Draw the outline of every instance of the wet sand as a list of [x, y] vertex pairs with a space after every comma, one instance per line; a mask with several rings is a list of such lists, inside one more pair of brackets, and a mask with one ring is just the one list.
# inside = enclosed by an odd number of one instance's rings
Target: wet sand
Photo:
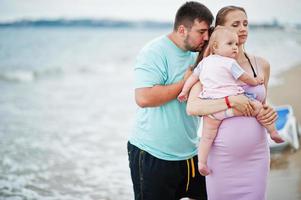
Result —
[[[289, 147], [288, 147], [280, 151], [275, 151], [271, 152], [271, 168], [269, 180], [268, 185], [268, 200], [301, 200], [301, 149], [296, 151]], [[292, 105], [296, 117], [300, 126], [301, 123], [301, 105], [300, 101], [301, 97], [301, 64], [297, 66], [286, 72], [282, 73], [279, 77], [283, 84], [279, 85], [269, 88], [268, 95], [268, 101], [274, 105]]]

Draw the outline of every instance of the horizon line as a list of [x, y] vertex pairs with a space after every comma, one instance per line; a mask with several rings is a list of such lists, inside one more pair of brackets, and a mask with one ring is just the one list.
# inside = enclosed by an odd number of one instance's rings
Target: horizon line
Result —
[[[147, 19], [133, 20], [125, 19], [103, 18], [90, 18], [86, 17], [80, 18], [67, 18], [63, 17], [53, 18], [44, 18], [33, 19], [31, 18], [22, 18], [13, 20], [3, 21], [0, 20], [0, 27], [25, 27], [29, 26], [34, 27], [38, 27], [42, 26], [47, 27], [51, 26], [54, 27], [58, 26], [63, 27], [75, 27], [80, 26], [85, 27], [83, 26], [90, 27], [168, 27], [173, 26], [173, 21], [153, 20]], [[250, 28], [264, 27], [265, 28], [280, 28], [293, 27], [301, 29], [301, 23], [291, 24], [281, 23], [276, 19], [269, 22], [250, 22]]]

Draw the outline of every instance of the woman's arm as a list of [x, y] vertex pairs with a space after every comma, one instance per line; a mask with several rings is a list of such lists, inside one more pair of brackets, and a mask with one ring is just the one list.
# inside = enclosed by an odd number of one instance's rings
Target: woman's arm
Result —
[[[190, 115], [206, 115], [215, 113], [227, 109], [227, 105], [224, 98], [220, 99], [216, 99], [212, 100], [204, 99], [199, 98], [198, 95], [200, 94], [202, 87], [200, 82], [197, 82], [192, 88], [189, 95], [187, 103], [187, 114]], [[253, 108], [248, 98], [243, 95], [238, 95], [236, 96], [230, 96], [229, 99], [231, 107], [235, 108], [241, 112], [246, 116], [251, 116], [251, 111], [252, 113]]]
[[[276, 111], [270, 106], [266, 104], [266, 97], [263, 104], [263, 108], [261, 111], [257, 116], [257, 118], [261, 124], [266, 125], [264, 126], [269, 125], [273, 123], [277, 120], [278, 117]], [[260, 66], [262, 66], [262, 70], [264, 77], [264, 84], [267, 92], [268, 87], [268, 83], [270, 75], [270, 64], [265, 60], [261, 58], [256, 58], [259, 59]]]
[[260, 112], [257, 116], [257, 119], [261, 124], [265, 126], [269, 125], [273, 123], [277, 120], [278, 116], [276, 111], [270, 106], [266, 104], [264, 104], [263, 106], [263, 110], [262, 108]]

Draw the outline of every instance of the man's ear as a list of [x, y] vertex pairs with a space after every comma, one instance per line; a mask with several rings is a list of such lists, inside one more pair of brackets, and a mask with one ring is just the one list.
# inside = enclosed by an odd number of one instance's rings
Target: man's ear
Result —
[[180, 25], [178, 28], [178, 33], [182, 36], [186, 36], [187, 30], [185, 26], [184, 25]]

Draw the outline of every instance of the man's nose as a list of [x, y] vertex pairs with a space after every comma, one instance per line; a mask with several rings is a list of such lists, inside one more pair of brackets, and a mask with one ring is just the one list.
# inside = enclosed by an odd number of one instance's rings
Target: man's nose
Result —
[[210, 40], [209, 39], [209, 35], [208, 31], [204, 34], [204, 38], [202, 38], [206, 41]]

